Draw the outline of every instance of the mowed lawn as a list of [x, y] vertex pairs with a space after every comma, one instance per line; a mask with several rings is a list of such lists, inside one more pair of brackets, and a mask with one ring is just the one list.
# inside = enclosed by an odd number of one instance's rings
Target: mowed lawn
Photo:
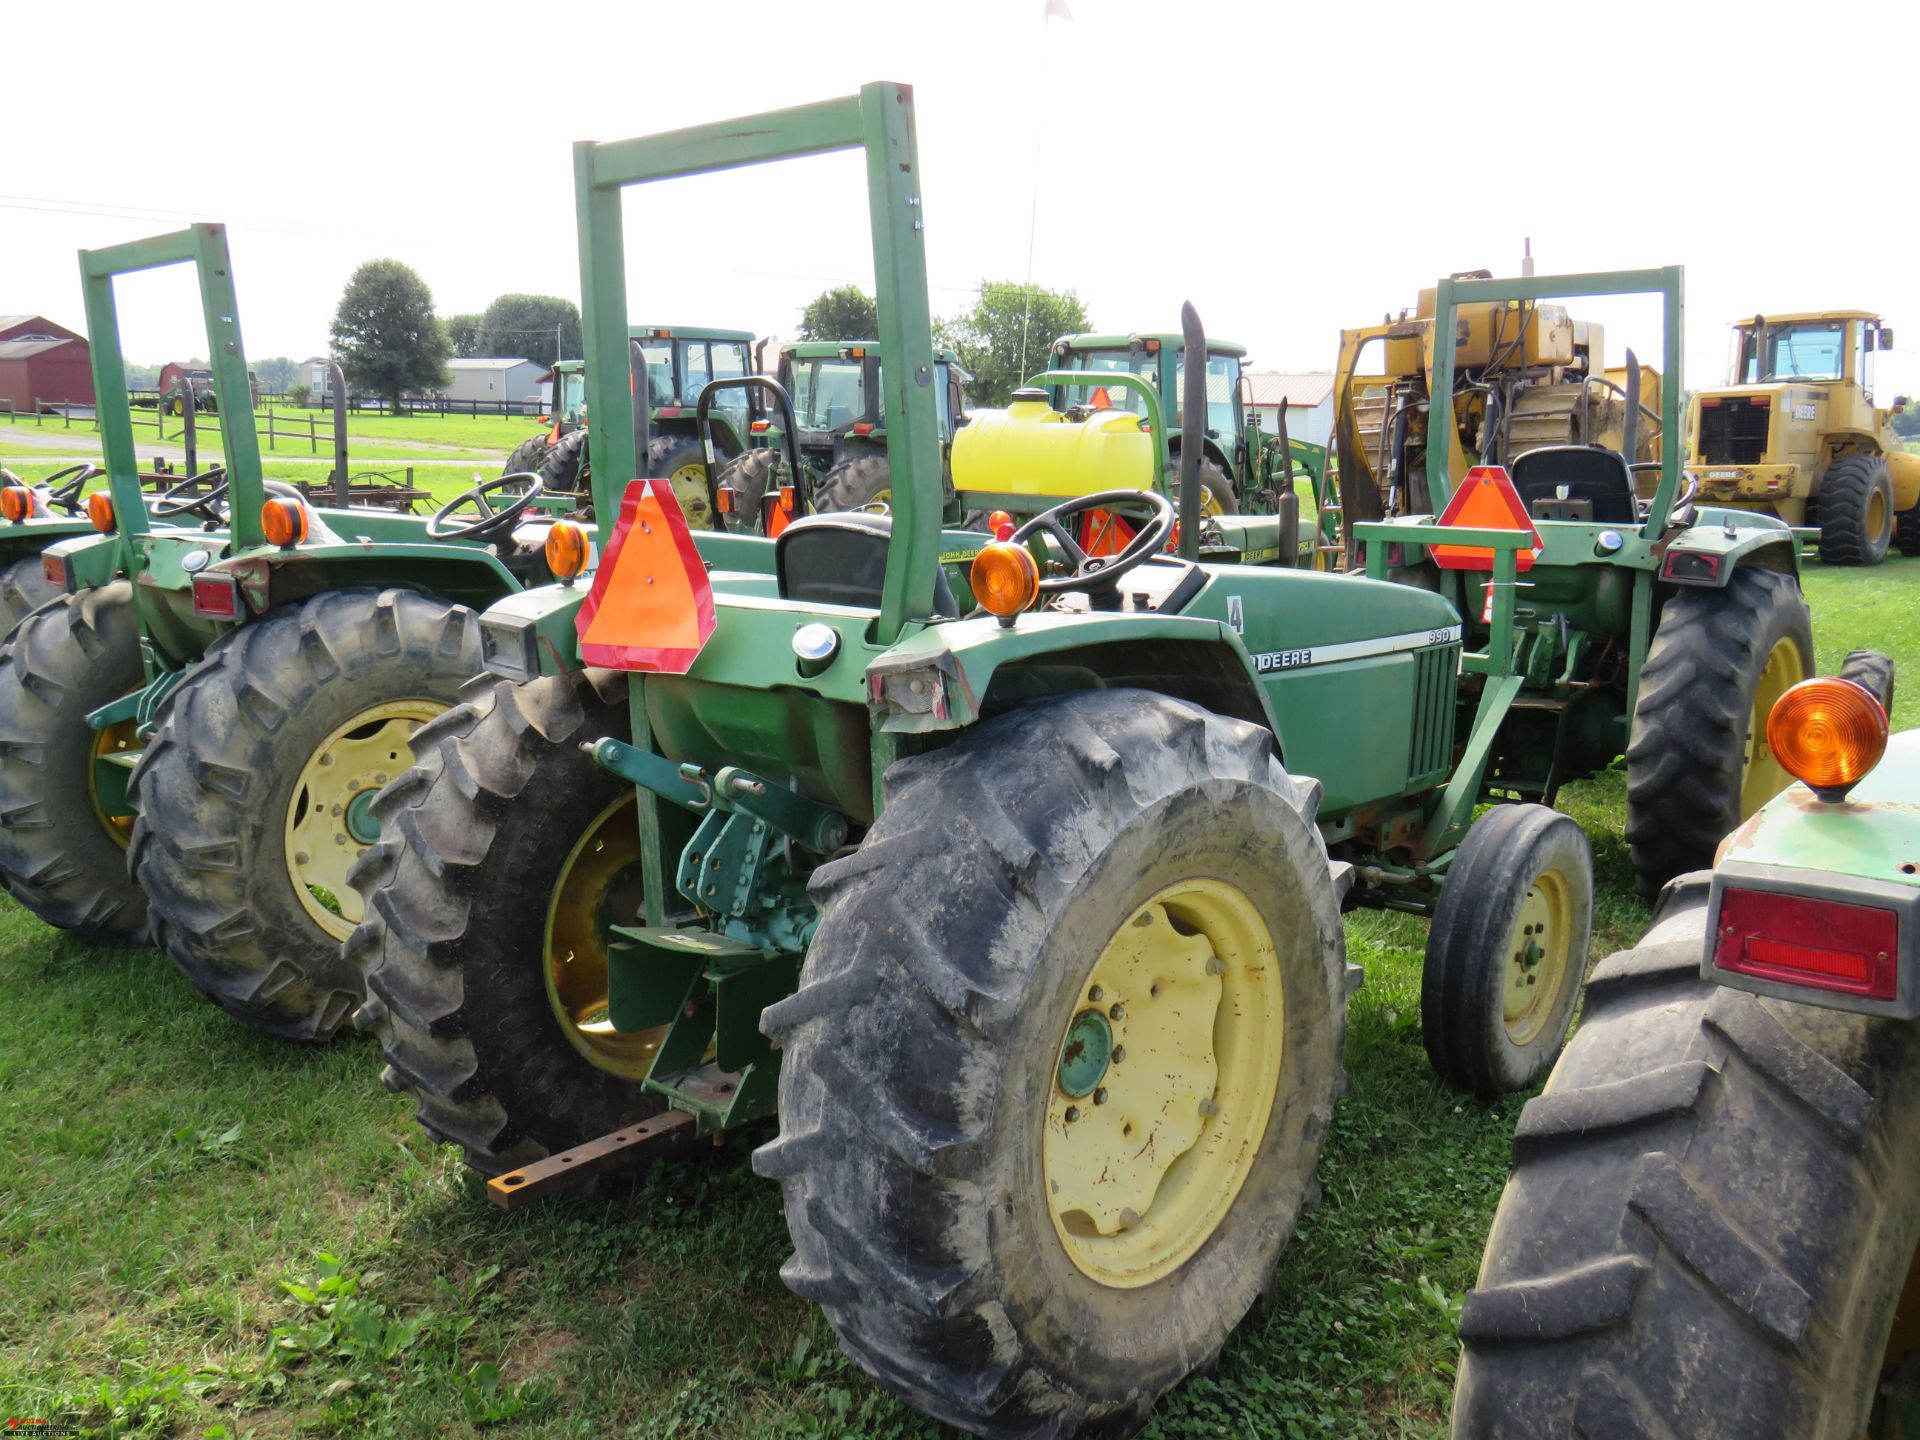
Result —
[[[0, 922], [0, 1362], [0, 1416], [75, 1411], [100, 1432], [162, 1436], [455, 1435], [783, 1437], [941, 1434], [870, 1385], [842, 1357], [818, 1313], [785, 1292], [775, 1273], [787, 1250], [775, 1186], [750, 1175], [751, 1135], [631, 1186], [501, 1214], [451, 1153], [425, 1144], [405, 1102], [380, 1088], [378, 1054], [357, 1037], [320, 1050], [259, 1039], [200, 1002], [154, 950], [78, 945], [7, 904]], [[1519, 1096], [1493, 1104], [1454, 1096], [1430, 1076], [1417, 1025], [1424, 924], [1407, 917], [1358, 914], [1347, 923], [1352, 955], [1369, 973], [1352, 1006], [1348, 1061], [1356, 1086], [1339, 1108], [1321, 1173], [1325, 1196], [1283, 1259], [1277, 1306], [1237, 1334], [1216, 1372], [1192, 1379], [1162, 1403], [1147, 1434], [1158, 1437], [1432, 1437], [1444, 1434], [1456, 1344], [1451, 1329], [1502, 1184]], [[1856, 645], [1889, 651], [1904, 671], [1896, 724], [1920, 724], [1920, 561], [1895, 560], [1875, 571], [1808, 570], [1823, 671]], [[1592, 835], [1601, 886], [1596, 953], [1631, 943], [1645, 923], [1620, 837], [1624, 783], [1617, 772], [1578, 787], [1563, 799]]]
[[[431, 458], [503, 461], [517, 444], [544, 429], [538, 416], [479, 416], [420, 414], [389, 416], [350, 414], [347, 421], [350, 458], [355, 467], [367, 460]], [[9, 462], [42, 454], [98, 455], [100, 440], [90, 421], [77, 421], [67, 428], [58, 417], [47, 416], [40, 423], [0, 421], [0, 458]], [[275, 408], [272, 415], [274, 438], [270, 446], [266, 433], [269, 417], [264, 405], [256, 413], [263, 457], [331, 458], [332, 420], [331, 411]], [[159, 445], [176, 452], [182, 444], [180, 420], [168, 418], [163, 430], [155, 430], [151, 412], [135, 411], [135, 451], [144, 459]], [[197, 447], [202, 456], [218, 457], [222, 445], [218, 416], [202, 416], [197, 427]]]

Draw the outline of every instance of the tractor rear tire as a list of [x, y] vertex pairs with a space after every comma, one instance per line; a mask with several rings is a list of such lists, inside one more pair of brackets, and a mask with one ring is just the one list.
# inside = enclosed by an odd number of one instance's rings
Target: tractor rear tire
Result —
[[551, 446], [546, 431], [525, 440], [510, 453], [503, 465], [501, 475], [527, 472], [540, 474]]
[[[778, 1137], [755, 1153], [756, 1171], [780, 1180], [794, 1253], [781, 1272], [789, 1288], [821, 1305], [847, 1353], [874, 1379], [929, 1415], [984, 1437], [1069, 1436], [1086, 1425], [1131, 1434], [1163, 1392], [1212, 1359], [1267, 1285], [1306, 1204], [1342, 1074], [1347, 966], [1335, 887], [1313, 817], [1320, 787], [1283, 771], [1267, 731], [1158, 694], [1123, 689], [1046, 699], [978, 724], [944, 750], [898, 762], [886, 774], [889, 802], [856, 854], [821, 867], [809, 887], [821, 915], [795, 994], [767, 1009], [761, 1027], [783, 1048]], [[1119, 1204], [1100, 1159], [1137, 1125], [1150, 1128], [1132, 1163], [1161, 1140], [1210, 1197], [1194, 1220], [1186, 1181], [1143, 1181], [1144, 1211], [1095, 1212]], [[1251, 1052], [1268, 1091], [1235, 1082], [1234, 1049], [1214, 1049], [1206, 1018], [1274, 1037], [1274, 1053]], [[1170, 1071], [1173, 1052], [1150, 1038], [1170, 1024], [1194, 1027], [1219, 1068], [1196, 1079]], [[1178, 909], [1202, 883], [1238, 897], [1253, 919], [1233, 944], [1203, 909]], [[1177, 933], [1189, 951], [1178, 959], [1156, 950], [1127, 984], [1095, 984], [1119, 946], [1155, 947]], [[1109, 1033], [1098, 1054], [1113, 1069], [1068, 1086], [1083, 1023]], [[1063, 1181], [1093, 1207], [1054, 1214]], [[1263, 984], [1283, 995], [1283, 1017], [1249, 999]], [[1214, 995], [1191, 997], [1202, 944]], [[1134, 1231], [1141, 1249], [1100, 1249]], [[1127, 1281], [1095, 1275], [1133, 1262]]]
[[87, 724], [88, 713], [141, 689], [145, 682], [131, 583], [122, 581], [61, 597], [26, 617], [0, 653], [0, 876], [11, 894], [45, 922], [94, 939], [144, 939], [148, 930], [148, 901], [127, 871], [127, 819], [109, 820], [94, 803], [93, 769], [102, 739]]
[[[1203, 495], [1203, 507], [1212, 506], [1212, 513], [1230, 515], [1239, 514], [1238, 501], [1227, 473], [1215, 460], [1203, 457], [1200, 464], [1199, 474]], [[1179, 457], [1176, 453], [1167, 472], [1167, 490], [1177, 509], [1179, 502], [1181, 466]]]
[[1896, 518], [1894, 542], [1900, 554], [1907, 557], [1920, 556], [1920, 503], [1900, 513]]
[[722, 465], [718, 483], [735, 491], [732, 513], [728, 517], [729, 528], [744, 533], [759, 534], [763, 501], [779, 452], [770, 446], [745, 451]]
[[863, 449], [847, 455], [833, 465], [822, 482], [813, 509], [820, 511], [855, 511], [876, 503], [891, 503], [890, 460], [884, 451]]
[[712, 499], [708, 487], [704, 448], [697, 440], [681, 435], [659, 435], [649, 443], [646, 459], [646, 478], [668, 479], [690, 529], [697, 531], [710, 529], [714, 520]]
[[[1528, 1089], [1552, 1065], [1566, 1039], [1586, 970], [1594, 893], [1591, 852], [1584, 832], [1572, 818], [1536, 803], [1495, 805], [1473, 823], [1449, 867], [1429, 932], [1422, 989], [1423, 1039], [1434, 1070], [1453, 1088], [1489, 1096]], [[1536, 921], [1547, 945], [1537, 944]]]
[[541, 476], [549, 493], [580, 494], [588, 490], [590, 482], [588, 467], [588, 430], [582, 428], [570, 432], [548, 447], [536, 472]]
[[[1784, 573], [1742, 566], [1723, 589], [1683, 588], [1669, 596], [1644, 664], [1627, 752], [1627, 838], [1641, 893], [1651, 897], [1674, 875], [1711, 865], [1719, 841], [1789, 781], [1765, 748], [1765, 719], [1779, 688], [1815, 674], [1809, 607], [1793, 576]], [[1748, 754], [1779, 782], [1763, 796], [1749, 783]], [[1790, 646], [1798, 655], [1776, 658], [1780, 646]]]
[[[470, 608], [408, 590], [337, 590], [272, 610], [218, 639], [159, 707], [156, 728], [129, 787], [138, 812], [128, 859], [149, 900], [155, 940], [203, 996], [239, 1021], [277, 1037], [316, 1042], [332, 1039], [361, 997], [360, 974], [340, 953], [357, 918], [342, 861], [366, 845], [352, 830], [358, 810], [405, 765], [405, 735], [457, 700], [461, 684], [482, 667], [477, 617]], [[329, 807], [328, 789], [351, 795]], [[303, 843], [320, 853], [303, 859]]]
[[0, 568], [0, 639], [10, 636], [27, 614], [62, 594], [44, 576], [42, 556], [38, 552], [10, 561]]
[[1465, 1299], [1452, 1432], [1457, 1440], [1563, 1440], [1567, 1437], [1685, 1437], [1689, 1440], [1857, 1440], [1866, 1433], [1889, 1334], [1920, 1232], [1920, 1025], [1724, 990], [1700, 979], [1709, 876], [1702, 872], [1674, 882], [1641, 945], [1601, 962], [1588, 985], [1585, 1016], [1542, 1096], [1527, 1103], [1518, 1122], [1512, 1172], [1500, 1201], [1475, 1290]]
[[1850, 453], [1835, 460], [1823, 475], [1819, 497], [1819, 556], [1824, 563], [1849, 566], [1871, 566], [1883, 563], [1894, 534], [1893, 494], [1888, 466], [1884, 456]]
[[[633, 812], [611, 809], [635, 791], [580, 750], [580, 742], [631, 735], [625, 675], [584, 670], [519, 684], [477, 679], [466, 702], [415, 734], [415, 764], [374, 803], [383, 836], [352, 874], [366, 914], [345, 950], [364, 975], [367, 998], [355, 1016], [355, 1027], [376, 1035], [385, 1058], [387, 1088], [413, 1092], [419, 1123], [437, 1140], [463, 1147], [467, 1164], [489, 1176], [513, 1170], [659, 1112], [662, 1100], [586, 1058], [556, 1020], [544, 967], [550, 907], [573, 857], [599, 817], [624, 818], [637, 845]], [[608, 900], [583, 906], [588, 912], [617, 910], [623, 923], [641, 923], [638, 898], [608, 886]]]

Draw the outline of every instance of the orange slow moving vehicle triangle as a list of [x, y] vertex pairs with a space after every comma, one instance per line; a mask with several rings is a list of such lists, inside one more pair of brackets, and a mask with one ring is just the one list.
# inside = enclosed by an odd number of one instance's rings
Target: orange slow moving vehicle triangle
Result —
[[[1517, 571], [1529, 571], [1540, 552], [1543, 542], [1505, 468], [1498, 466], [1476, 466], [1470, 469], [1437, 521], [1437, 526], [1472, 529], [1525, 531], [1531, 538], [1531, 548], [1517, 551]], [[1441, 568], [1459, 570], [1492, 570], [1495, 552], [1485, 547], [1436, 545], [1431, 548], [1432, 558]]]
[[666, 481], [634, 480], [622, 498], [618, 522], [588, 594], [575, 618], [582, 659], [589, 664], [631, 671], [686, 674], [717, 625], [710, 580], [679, 505]]

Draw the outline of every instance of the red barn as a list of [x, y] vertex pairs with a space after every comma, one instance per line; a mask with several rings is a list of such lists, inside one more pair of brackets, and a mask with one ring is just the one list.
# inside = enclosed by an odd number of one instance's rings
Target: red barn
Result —
[[38, 315], [0, 315], [0, 411], [31, 412], [35, 407], [61, 403], [92, 404], [95, 399], [88, 341], [74, 332]]

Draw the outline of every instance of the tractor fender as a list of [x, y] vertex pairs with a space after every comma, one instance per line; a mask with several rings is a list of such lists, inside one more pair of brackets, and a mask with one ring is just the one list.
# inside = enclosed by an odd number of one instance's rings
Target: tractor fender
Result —
[[[1791, 527], [1778, 517], [1762, 512], [1703, 505], [1697, 509], [1694, 523], [1666, 543], [1659, 577], [1665, 585], [1724, 589], [1738, 568], [1753, 567], [1776, 570], [1800, 578], [1799, 547]], [[1687, 556], [1712, 557], [1715, 563], [1687, 564]]]
[[869, 709], [876, 730], [916, 733], [959, 729], [989, 715], [1045, 696], [1117, 687], [1146, 689], [1201, 705], [1215, 713], [1261, 725], [1278, 735], [1278, 725], [1246, 649], [1229, 626], [1217, 620], [1149, 615], [1096, 627], [1112, 633], [1096, 637], [1082, 616], [1025, 616], [1012, 630], [966, 622], [931, 627], [908, 644], [876, 659], [867, 669]]
[[476, 545], [425, 542], [381, 545], [337, 544], [305, 545], [291, 550], [256, 552], [216, 565], [235, 574], [252, 610], [258, 613], [326, 591], [355, 586], [399, 587], [421, 591], [480, 610], [524, 588], [493, 553]]

